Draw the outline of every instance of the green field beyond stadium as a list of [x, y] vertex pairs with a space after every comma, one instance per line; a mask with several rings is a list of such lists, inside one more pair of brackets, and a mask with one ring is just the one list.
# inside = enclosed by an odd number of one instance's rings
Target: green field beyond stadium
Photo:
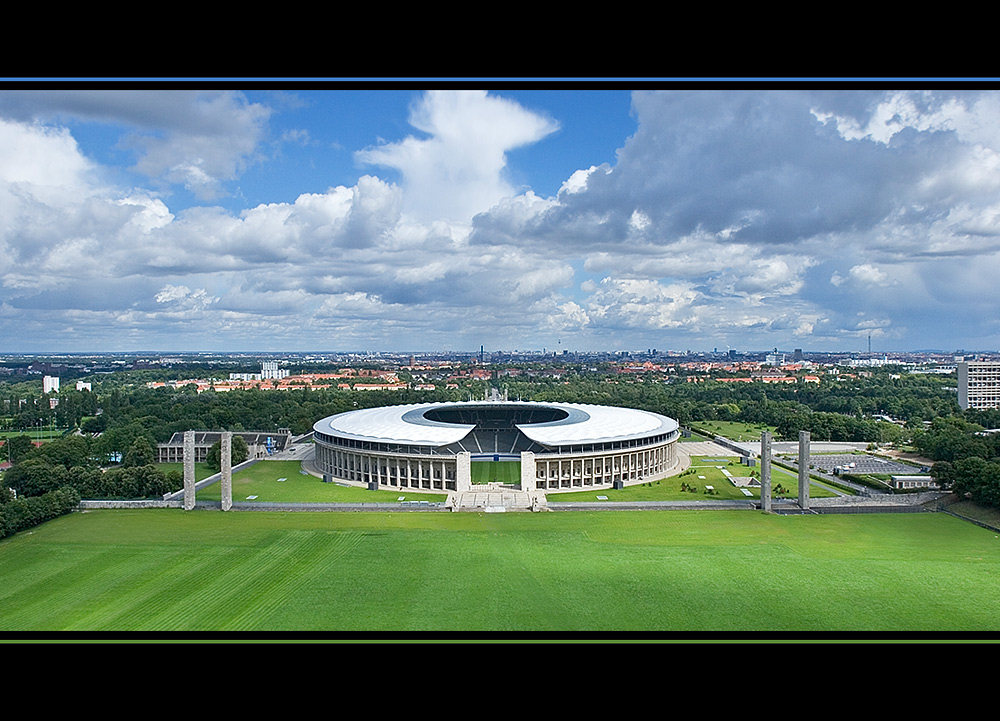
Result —
[[[759, 479], [759, 467], [752, 469], [740, 464], [737, 457], [691, 456], [691, 464], [686, 472], [658, 480], [633, 484], [617, 490], [608, 488], [579, 490], [571, 492], [546, 492], [546, 499], [551, 502], [591, 502], [602, 499], [612, 502], [660, 501], [735, 500], [760, 499], [760, 487], [749, 487], [746, 494], [727, 477], [726, 472], [736, 477], [744, 477], [754, 472]], [[777, 498], [796, 498], [798, 493], [798, 474], [772, 463], [772, 497]], [[826, 486], [815, 481], [810, 484], [810, 498], [834, 497], [836, 493]]]
[[0, 632], [83, 631], [289, 631], [293, 632], [456, 631], [820, 632], [1000, 632], [1000, 539], [995, 533], [941, 514], [783, 516], [737, 511], [521, 513], [256, 513], [164, 510], [85, 511], [60, 518], [0, 542]]
[[[446, 493], [430, 493], [405, 490], [380, 490], [372, 491], [362, 486], [354, 486], [341, 483], [325, 483], [315, 476], [302, 473], [301, 461], [277, 461], [265, 460], [234, 473], [232, 479], [233, 502], [264, 503], [395, 503], [401, 498], [408, 500], [425, 500], [429, 502], [443, 502], [448, 498]], [[221, 484], [214, 483], [197, 492], [197, 501], [221, 501]]]
[[476, 484], [484, 484], [494, 482], [503, 484], [520, 485], [521, 461], [472, 461], [471, 466], [471, 483]]

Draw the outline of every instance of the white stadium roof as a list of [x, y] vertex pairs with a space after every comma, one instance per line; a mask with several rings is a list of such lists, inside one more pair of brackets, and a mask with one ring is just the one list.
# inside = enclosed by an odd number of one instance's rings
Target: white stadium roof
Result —
[[327, 417], [313, 425], [317, 432], [364, 441], [435, 446], [443, 446], [460, 441], [475, 428], [474, 424], [448, 423], [425, 418], [423, 414], [432, 409], [463, 408], [496, 408], [511, 409], [552, 408], [566, 412], [566, 417], [560, 420], [538, 423], [521, 423], [516, 426], [531, 440], [548, 447], [618, 441], [677, 431], [677, 421], [662, 415], [642, 410], [597, 405], [547, 402], [509, 402], [469, 401], [471, 402], [414, 404], [361, 409]]

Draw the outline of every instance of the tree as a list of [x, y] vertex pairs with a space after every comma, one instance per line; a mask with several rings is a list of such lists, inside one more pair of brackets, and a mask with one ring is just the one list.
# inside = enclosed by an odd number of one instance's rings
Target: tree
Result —
[[156, 459], [156, 454], [154, 448], [146, 436], [138, 436], [133, 441], [124, 455], [123, 466], [128, 467], [137, 467], [149, 465], [154, 463]]
[[61, 465], [67, 469], [76, 466], [85, 466], [90, 464], [90, 448], [89, 439], [75, 435], [54, 439], [39, 446], [30, 457], [44, 459], [54, 465]]
[[937, 484], [944, 489], [949, 489], [955, 481], [957, 477], [956, 470], [953, 464], [948, 461], [936, 461], [931, 469], [930, 474]]
[[30, 451], [35, 447], [29, 436], [25, 435], [19, 435], [8, 438], [5, 443], [6, 449], [9, 455], [9, 459], [12, 464], [16, 464]]
[[[249, 450], [245, 439], [239, 435], [233, 435], [231, 445], [231, 465], [235, 466], [246, 461], [249, 455]], [[217, 441], [210, 448], [207, 455], [206, 462], [210, 469], [217, 471], [221, 471], [221, 441]]]
[[18, 492], [18, 496], [37, 496], [55, 490], [64, 484], [68, 471], [61, 466], [50, 464], [47, 460], [40, 458], [28, 458], [8, 469], [3, 476], [4, 485], [13, 488]]

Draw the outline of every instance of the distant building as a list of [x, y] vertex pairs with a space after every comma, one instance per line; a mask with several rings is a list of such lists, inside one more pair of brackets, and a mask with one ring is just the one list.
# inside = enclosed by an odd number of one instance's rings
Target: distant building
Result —
[[229, 373], [229, 381], [235, 381], [248, 382], [266, 380], [280, 380], [289, 376], [291, 372], [287, 369], [279, 369], [279, 365], [277, 361], [263, 361], [260, 373]]
[[[286, 449], [289, 445], [292, 437], [290, 429], [282, 428], [275, 432], [255, 431], [235, 431], [234, 435], [242, 436], [247, 443], [249, 455], [248, 460], [264, 458]], [[157, 445], [158, 462], [183, 462], [183, 432], [176, 432], [167, 443], [161, 443]], [[221, 440], [221, 431], [195, 431], [195, 462], [204, 462], [212, 445]]]
[[892, 488], [899, 489], [906, 489], [929, 488], [934, 489], [939, 487], [932, 477], [928, 475], [891, 475], [889, 484]]
[[89, 382], [81, 381], [77, 381], [76, 386], [76, 391], [84, 391], [82, 390], [91, 391], [92, 389], [92, 384]]
[[43, 376], [43, 393], [57, 392], [59, 391], [60, 381], [59, 377]]
[[962, 361], [957, 364], [958, 376], [958, 401], [961, 409], [983, 409], [1000, 407], [1000, 362], [978, 361]]
[[261, 379], [266, 380], [282, 379], [290, 375], [290, 371], [286, 369], [279, 369], [278, 362], [274, 361], [266, 361], [262, 363]]

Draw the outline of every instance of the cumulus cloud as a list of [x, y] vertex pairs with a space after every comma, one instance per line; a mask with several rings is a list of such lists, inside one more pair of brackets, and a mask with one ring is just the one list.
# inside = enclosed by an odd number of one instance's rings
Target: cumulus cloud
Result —
[[[219, 194], [257, 158], [272, 112], [237, 93], [0, 93], [0, 251], [10, 262], [0, 270], [0, 324], [19, 314], [22, 332], [63, 321], [81, 343], [99, 338], [101, 326], [119, 328], [114, 342], [192, 332], [190, 318], [200, 319], [193, 340], [214, 348], [221, 338], [239, 348], [265, 337], [277, 347], [365, 346], [377, 342], [403, 348], [478, 346], [484, 334], [511, 347], [554, 346], [556, 333], [567, 348], [634, 342], [644, 347], [705, 343], [752, 347], [839, 345], [868, 333], [912, 347], [923, 344], [918, 329], [937, 323], [956, 347], [975, 345], [960, 339], [998, 333], [994, 286], [1000, 267], [1000, 93], [645, 91], [634, 93], [635, 134], [622, 140], [615, 165], [582, 163], [552, 198], [512, 186], [506, 175], [509, 151], [544, 141], [560, 124], [500, 96], [472, 91], [426, 93], [411, 107], [412, 136], [361, 150], [356, 157], [371, 171], [349, 184], [318, 188], [234, 212], [209, 205], [178, 206], [164, 190], [183, 185], [205, 198]], [[114, 123], [150, 187], [115, 186], [112, 173], [82, 151], [73, 134], [74, 122]], [[289, 142], [306, 142], [311, 134], [300, 129], [282, 134]], [[376, 175], [384, 167], [399, 172], [397, 182]]]
[[885, 284], [888, 280], [888, 275], [873, 264], [867, 263], [852, 266], [850, 269], [848, 278], [845, 278], [836, 273], [831, 277], [831, 283], [837, 286], [841, 285], [850, 280], [862, 286], [872, 286]]
[[204, 288], [192, 290], [186, 286], [175, 286], [167, 283], [154, 297], [157, 304], [170, 304], [174, 306], [182, 305], [185, 309], [204, 309], [219, 299], [211, 296]]
[[215, 199], [225, 192], [224, 183], [234, 179], [253, 160], [264, 137], [270, 112], [265, 106], [248, 102], [242, 93], [229, 91], [169, 90], [53, 90], [4, 91], [0, 96], [0, 113], [23, 120], [79, 119], [124, 125], [127, 129], [120, 141], [121, 147], [136, 153], [135, 171], [161, 183], [181, 185], [203, 199]]
[[558, 129], [557, 123], [523, 108], [515, 102], [480, 91], [433, 91], [424, 95], [411, 109], [410, 123], [429, 137], [421, 138], [410, 136], [399, 142], [387, 143], [358, 152], [357, 157], [362, 163], [393, 168], [402, 174], [406, 197], [406, 211], [423, 220], [446, 220], [468, 222], [477, 213], [488, 209], [515, 191], [504, 176], [508, 151], [537, 142]]

